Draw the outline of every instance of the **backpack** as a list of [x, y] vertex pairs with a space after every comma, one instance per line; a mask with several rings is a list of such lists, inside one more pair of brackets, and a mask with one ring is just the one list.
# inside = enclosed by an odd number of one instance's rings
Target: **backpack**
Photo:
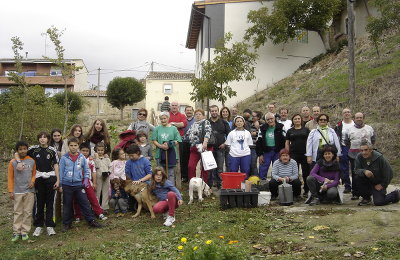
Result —
[[[208, 141], [208, 145], [212, 145], [216, 144], [216, 140], [215, 135], [212, 130], [210, 136], [210, 137]], [[200, 140], [202, 144], [203, 143], [205, 134], [205, 121], [207, 120], [204, 120], [201, 124], [202, 128]]]

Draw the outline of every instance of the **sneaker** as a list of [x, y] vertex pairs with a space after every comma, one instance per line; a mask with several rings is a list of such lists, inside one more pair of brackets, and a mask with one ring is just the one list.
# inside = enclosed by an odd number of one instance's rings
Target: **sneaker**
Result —
[[346, 194], [351, 193], [351, 188], [345, 188], [343, 193]]
[[21, 236], [22, 240], [25, 241], [29, 239], [29, 238], [28, 234], [24, 234], [22, 235]]
[[80, 222], [80, 218], [75, 218], [75, 223], [79, 223]]
[[351, 200], [359, 200], [359, 196], [355, 195], [352, 195]]
[[164, 225], [168, 227], [172, 225], [175, 221], [175, 217], [173, 216], [168, 216], [165, 222], [164, 221]]
[[62, 229], [62, 232], [67, 232], [70, 228], [71, 230], [71, 225], [64, 225]]
[[33, 234], [34, 237], [38, 237], [42, 234], [43, 230], [42, 227], [36, 227], [36, 228]]
[[47, 233], [49, 236], [56, 235], [56, 233], [53, 227], [48, 227], [46, 228], [47, 232]]
[[366, 206], [371, 204], [371, 199], [362, 199], [358, 204], [358, 206]]
[[104, 214], [100, 214], [98, 217], [100, 218], [98, 219], [105, 221], [103, 220], [107, 220], [107, 218], [108, 217], [104, 216]]
[[312, 206], [320, 204], [320, 201], [318, 197], [313, 197], [315, 198], [312, 198], [311, 203], [310, 201], [309, 205]]
[[167, 212], [163, 213], [163, 219], [165, 219], [166, 220], [169, 215], [169, 214], [170, 213]]
[[93, 228], [102, 228], [103, 226], [95, 220], [91, 220], [93, 221], [89, 222], [89, 226]]
[[20, 236], [19, 234], [13, 234], [11, 241], [14, 242], [19, 241], [17, 240], [21, 237]]

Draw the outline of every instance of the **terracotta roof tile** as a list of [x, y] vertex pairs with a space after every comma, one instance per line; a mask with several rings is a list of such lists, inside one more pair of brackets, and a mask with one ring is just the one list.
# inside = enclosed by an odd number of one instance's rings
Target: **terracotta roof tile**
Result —
[[[78, 95], [83, 96], [89, 97], [92, 96], [96, 97], [97, 95], [97, 91], [95, 90], [87, 90], [80, 92], [76, 92]], [[106, 96], [106, 91], [99, 91], [99, 96], [102, 97], [106, 97], [107, 95]]]
[[175, 72], [156, 72], [152, 71], [154, 72], [150, 72], [146, 78], [148, 80], [190, 80], [196, 75], [193, 73]]

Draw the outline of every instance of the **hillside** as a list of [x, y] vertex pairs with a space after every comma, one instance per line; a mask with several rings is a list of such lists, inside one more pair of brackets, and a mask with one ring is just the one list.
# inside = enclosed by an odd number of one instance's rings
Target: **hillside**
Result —
[[379, 46], [380, 58], [376, 53], [375, 49], [368, 39], [357, 40], [356, 53], [356, 102], [349, 104], [347, 47], [338, 53], [325, 55], [321, 60], [305, 69], [296, 71], [293, 75], [282, 80], [270, 87], [243, 101], [238, 104], [239, 111], [248, 108], [265, 112], [267, 103], [274, 102], [278, 107], [287, 107], [290, 115], [300, 111], [301, 107], [305, 105], [311, 106], [318, 105], [322, 106], [322, 111], [330, 115], [331, 124], [336, 123], [341, 118], [341, 110], [345, 107], [350, 107], [353, 112], [364, 112], [366, 116], [366, 123], [371, 125], [375, 129], [377, 136], [377, 142], [376, 147], [386, 155], [394, 166], [395, 170], [400, 170], [400, 160], [398, 156], [400, 136], [400, 118], [399, 114], [400, 102], [400, 34], [386, 36], [384, 42]]

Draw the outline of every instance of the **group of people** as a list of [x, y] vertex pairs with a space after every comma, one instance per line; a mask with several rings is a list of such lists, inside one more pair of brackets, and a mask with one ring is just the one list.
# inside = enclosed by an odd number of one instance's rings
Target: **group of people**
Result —
[[[153, 171], [151, 166], [152, 150], [147, 140], [146, 125], [140, 119], [129, 127], [144, 130], [137, 133], [135, 142], [125, 149], [117, 148], [111, 151], [110, 139], [105, 122], [97, 118], [85, 136], [81, 125], [72, 125], [70, 132], [63, 141], [61, 129], [53, 129], [50, 134], [46, 132], [40, 132], [37, 136], [38, 144], [30, 146], [24, 141], [17, 141], [15, 148], [16, 152], [8, 167], [8, 190], [10, 198], [14, 201], [13, 241], [28, 240], [32, 222], [35, 227], [33, 237], [39, 237], [45, 229], [49, 236], [55, 235], [54, 206], [56, 192], [62, 193], [62, 202], [63, 206], [62, 215], [63, 232], [69, 231], [73, 222], [79, 222], [82, 215], [92, 228], [102, 228], [97, 219], [106, 220], [106, 212], [111, 208], [116, 213], [126, 213], [129, 208], [129, 199], [134, 199], [127, 195], [122, 186], [117, 190], [109, 184], [115, 179], [129, 181], [135, 184], [146, 182], [150, 185], [152, 191], [159, 200], [154, 206], [154, 213], [163, 213], [166, 220], [164, 225], [171, 226], [174, 222], [175, 209], [183, 203], [181, 193], [167, 177], [163, 167], [156, 167]], [[139, 117], [147, 117], [147, 111], [143, 108]], [[134, 207], [135, 201], [131, 201]]]
[[[246, 108], [240, 116], [237, 109], [225, 107], [220, 109], [215, 104], [209, 107], [209, 119], [205, 119], [205, 112], [200, 109], [195, 110], [190, 105], [185, 108], [186, 121], [182, 116], [174, 116], [173, 121], [165, 114], [160, 114], [160, 120], [174, 123], [180, 132], [181, 136], [173, 141], [179, 142], [182, 138], [181, 149], [181, 171], [184, 181], [195, 177], [197, 164], [203, 151], [212, 151], [218, 167], [208, 173], [202, 167], [201, 178], [211, 186], [221, 187], [221, 180], [220, 175], [223, 171], [225, 165], [225, 171], [246, 173], [247, 177], [255, 175], [266, 181], [271, 164], [272, 170], [271, 178], [268, 184], [274, 200], [278, 195], [278, 186], [284, 182], [291, 183], [293, 190], [293, 194], [298, 200], [303, 186], [303, 197], [307, 198], [306, 203], [313, 205], [318, 204], [322, 201], [342, 203], [337, 188], [340, 182], [345, 186], [344, 193], [352, 193], [352, 200], [360, 200], [358, 206], [371, 204], [371, 194], [375, 205], [384, 205], [398, 202], [400, 194], [398, 189], [386, 195], [386, 189], [392, 178], [393, 174], [389, 163], [381, 153], [372, 148], [375, 141], [375, 134], [372, 127], [364, 123], [365, 116], [360, 111], [354, 115], [354, 121], [350, 108], [345, 108], [342, 112], [342, 120], [331, 127], [328, 114], [321, 113], [321, 109], [318, 105], [311, 108], [303, 107], [300, 113], [296, 113], [289, 119], [289, 109], [281, 108], [277, 114], [275, 104], [269, 104], [264, 116], [261, 111], [252, 111]], [[179, 113], [171, 107], [170, 113]], [[300, 165], [302, 182], [299, 178]]]
[[[135, 132], [136, 140], [124, 149], [117, 147], [112, 150], [106, 123], [100, 119], [95, 120], [85, 136], [81, 125], [73, 125], [69, 133], [63, 140], [61, 130], [55, 129], [49, 134], [43, 131], [37, 135], [38, 145], [29, 146], [25, 141], [17, 141], [15, 158], [8, 165], [8, 190], [14, 205], [13, 241], [28, 239], [33, 214], [35, 230], [32, 236], [40, 236], [45, 225], [48, 235], [55, 235], [53, 213], [54, 198], [57, 190], [63, 194], [63, 231], [69, 230], [74, 220], [79, 221], [82, 214], [90, 226], [97, 228], [102, 226], [96, 219], [106, 220], [106, 211], [112, 210], [116, 213], [125, 213], [135, 207], [135, 199], [125, 193], [124, 189], [111, 184], [116, 180], [138, 184], [147, 182], [159, 201], [154, 207], [154, 213], [164, 213], [165, 220], [164, 225], [171, 226], [175, 221], [175, 209], [183, 204], [182, 195], [174, 185], [176, 165], [180, 164], [182, 180], [187, 181], [196, 176], [196, 168], [203, 152], [212, 151], [218, 168], [208, 172], [201, 167], [201, 178], [210, 186], [221, 188], [221, 173], [225, 171], [246, 173], [247, 177], [255, 175], [266, 181], [271, 164], [272, 171], [269, 187], [274, 199], [278, 196], [278, 186], [284, 182], [292, 184], [294, 197], [300, 197], [303, 184], [303, 195], [311, 205], [319, 204], [321, 200], [339, 202], [338, 187], [340, 180], [345, 187], [344, 193], [352, 193], [352, 199], [357, 200], [362, 197], [359, 205], [371, 204], [371, 194], [375, 205], [383, 205], [398, 202], [400, 195], [399, 190], [386, 194], [386, 189], [392, 178], [392, 169], [384, 156], [373, 148], [375, 133], [371, 126], [364, 124], [364, 114], [356, 113], [353, 119], [350, 109], [343, 109], [343, 119], [332, 128], [327, 114], [321, 113], [320, 107], [303, 107], [301, 111], [288, 118], [289, 110], [282, 107], [277, 114], [275, 104], [269, 104], [267, 113], [245, 109], [240, 116], [237, 108], [210, 106], [208, 120], [204, 110], [186, 106], [184, 112], [180, 113], [178, 103], [166, 101], [159, 116], [160, 125], [154, 126], [147, 122], [148, 110], [142, 109], [138, 110], [137, 119], [127, 129]], [[157, 166], [152, 170], [153, 151]], [[300, 165], [303, 182], [299, 179]]]

